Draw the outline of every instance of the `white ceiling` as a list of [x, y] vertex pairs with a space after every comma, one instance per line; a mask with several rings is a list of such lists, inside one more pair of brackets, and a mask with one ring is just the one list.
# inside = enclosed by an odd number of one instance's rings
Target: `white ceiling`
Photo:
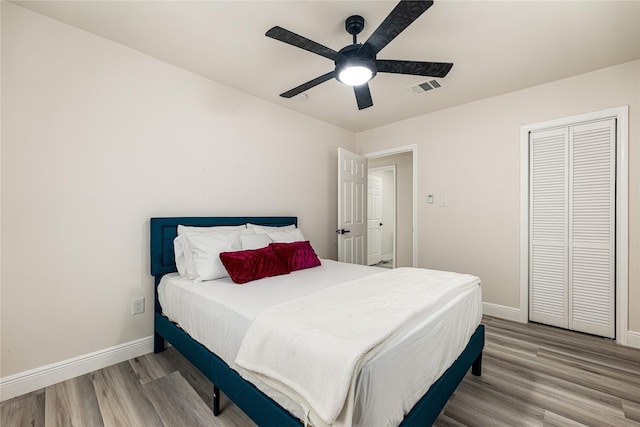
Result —
[[374, 107], [358, 111], [352, 89], [333, 79], [307, 91], [306, 95], [284, 100], [279, 94], [334, 69], [331, 60], [263, 36], [270, 27], [278, 25], [336, 50], [351, 43], [351, 37], [344, 29], [344, 19], [353, 14], [361, 14], [367, 21], [358, 41], [364, 42], [394, 7], [396, 1], [356, 1], [14, 1], [19, 5], [127, 46], [166, 62], [271, 102], [355, 132], [366, 130], [415, 116], [630, 61], [640, 59], [640, 1], [438, 1], [378, 54], [378, 58], [448, 62], [454, 62], [453, 70], [441, 81], [443, 88], [415, 95], [406, 87], [432, 79], [422, 77], [379, 73], [370, 83]]

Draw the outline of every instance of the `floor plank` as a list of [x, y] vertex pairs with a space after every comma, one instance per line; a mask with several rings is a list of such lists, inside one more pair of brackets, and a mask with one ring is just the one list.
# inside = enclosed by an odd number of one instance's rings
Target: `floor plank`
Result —
[[626, 418], [634, 421], [640, 423], [640, 404], [623, 400], [622, 403], [622, 407]]
[[145, 384], [163, 377], [175, 371], [175, 367], [173, 363], [165, 357], [159, 357], [158, 355], [150, 354], [145, 355], [129, 360], [129, 364], [130, 364], [137, 377], [142, 384]]
[[93, 426], [100, 427], [104, 425], [94, 389], [92, 380], [93, 374], [88, 374], [50, 386], [45, 389], [45, 427], [70, 427]]
[[45, 414], [45, 389], [36, 391], [9, 401], [0, 405], [0, 426], [26, 426], [39, 427], [44, 426]]
[[567, 418], [549, 411], [545, 411], [545, 415], [543, 427], [586, 427], [585, 424], [580, 423]]
[[95, 373], [93, 380], [95, 391], [105, 426], [161, 426], [162, 422], [158, 414], [144, 392], [144, 389], [131, 365], [126, 361], [100, 370]]
[[[213, 417], [212, 411], [183, 377], [178, 370], [170, 374], [151, 382], [146, 383], [143, 387], [145, 388], [145, 394], [151, 402], [161, 420], [163, 425], [168, 427], [197, 426], [204, 426], [210, 424]], [[171, 393], [166, 392], [171, 389]]]

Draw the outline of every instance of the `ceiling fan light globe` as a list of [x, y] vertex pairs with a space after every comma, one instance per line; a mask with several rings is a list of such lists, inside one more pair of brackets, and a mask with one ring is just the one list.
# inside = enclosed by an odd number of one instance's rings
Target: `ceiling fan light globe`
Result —
[[365, 66], [361, 65], [354, 65], [345, 67], [339, 71], [338, 76], [338, 80], [347, 85], [352, 86], [359, 86], [369, 81], [374, 76], [373, 71], [369, 68]]

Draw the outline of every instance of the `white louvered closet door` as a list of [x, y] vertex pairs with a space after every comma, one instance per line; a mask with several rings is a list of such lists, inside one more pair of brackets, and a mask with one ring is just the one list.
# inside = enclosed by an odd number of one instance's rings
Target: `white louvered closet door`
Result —
[[615, 332], [615, 119], [544, 131], [532, 132], [530, 136], [530, 259], [529, 263], [530, 297], [530, 320], [613, 338]]
[[569, 203], [569, 305], [570, 329], [615, 338], [615, 119], [570, 127], [569, 145], [569, 188], [571, 189]]
[[544, 131], [532, 132], [530, 138], [530, 204], [529, 255], [530, 320], [564, 328], [569, 328], [568, 317], [568, 260], [567, 201], [568, 173], [567, 169], [568, 157], [568, 130], [566, 128]]

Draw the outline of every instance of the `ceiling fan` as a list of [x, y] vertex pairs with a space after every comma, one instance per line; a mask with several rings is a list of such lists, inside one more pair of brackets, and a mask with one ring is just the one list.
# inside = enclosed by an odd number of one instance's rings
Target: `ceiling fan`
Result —
[[381, 60], [376, 58], [377, 54], [433, 4], [433, 0], [421, 1], [401, 0], [364, 44], [357, 43], [357, 36], [364, 27], [364, 18], [356, 14], [347, 18], [345, 24], [346, 31], [353, 36], [353, 43], [336, 51], [283, 28], [276, 26], [267, 31], [265, 35], [272, 38], [333, 60], [335, 64], [335, 69], [279, 95], [285, 98], [290, 98], [333, 78], [349, 86], [353, 86], [359, 111], [371, 107], [373, 103], [368, 83], [378, 72], [427, 76], [444, 78], [452, 67], [452, 63], [393, 60]]

